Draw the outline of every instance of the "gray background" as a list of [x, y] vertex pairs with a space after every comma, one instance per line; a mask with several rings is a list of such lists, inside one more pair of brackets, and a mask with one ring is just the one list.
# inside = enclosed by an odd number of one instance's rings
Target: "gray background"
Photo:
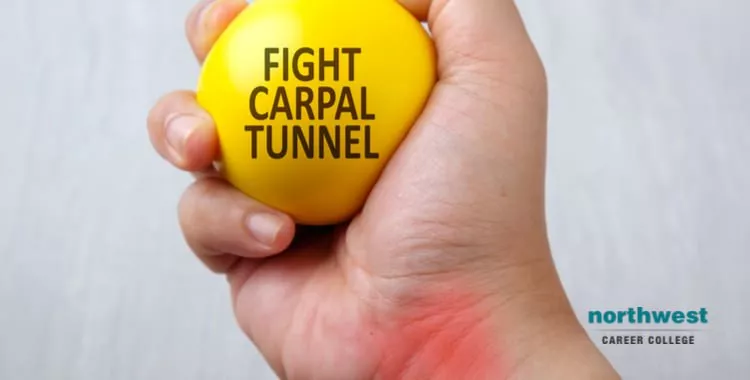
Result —
[[[0, 116], [0, 357], [0, 379], [270, 379], [275, 378], [233, 322], [224, 279], [210, 275], [187, 253], [174, 216], [178, 196], [190, 179], [159, 160], [149, 146], [143, 120], [157, 96], [172, 89], [192, 87], [199, 71], [182, 36], [182, 20], [192, 4], [190, 0], [0, 0]], [[634, 346], [604, 347], [605, 352], [625, 378], [748, 378], [750, 369], [750, 282], [747, 271], [750, 242], [750, 169], [750, 72], [750, 3], [742, 0], [565, 0], [521, 0], [519, 4], [549, 70], [551, 95], [548, 208], [550, 232], [559, 268], [578, 314], [584, 319], [587, 310], [639, 306], [659, 308], [709, 308], [710, 324], [697, 334], [695, 346]]]

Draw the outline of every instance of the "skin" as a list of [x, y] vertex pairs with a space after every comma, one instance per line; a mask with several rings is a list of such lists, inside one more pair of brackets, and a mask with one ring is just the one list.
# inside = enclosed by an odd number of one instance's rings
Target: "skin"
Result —
[[[296, 227], [291, 218], [240, 193], [211, 170], [219, 152], [215, 127], [209, 115], [196, 104], [194, 92], [180, 91], [163, 97], [147, 118], [149, 134], [157, 153], [180, 169], [194, 173], [197, 181], [185, 191], [179, 206], [179, 219], [188, 245], [211, 270], [228, 275], [237, 322], [281, 378], [288, 379], [586, 379], [617, 379], [618, 375], [590, 341], [572, 311], [552, 262], [545, 224], [544, 193], [547, 99], [545, 72], [512, 0], [401, 0], [402, 4], [419, 19], [428, 21], [439, 55], [439, 80], [424, 111], [376, 184], [361, 212], [349, 223], [331, 228]], [[221, 32], [246, 5], [243, 0], [216, 0], [199, 3], [187, 20], [187, 36], [198, 60], [202, 61]]]

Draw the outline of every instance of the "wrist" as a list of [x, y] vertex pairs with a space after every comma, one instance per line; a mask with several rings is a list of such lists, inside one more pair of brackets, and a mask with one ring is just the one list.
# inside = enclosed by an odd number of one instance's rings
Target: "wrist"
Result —
[[[505, 379], [560, 379], [593, 380], [620, 379], [615, 370], [590, 339], [569, 307], [564, 295], [555, 301], [547, 297], [542, 297], [538, 300], [529, 302], [547, 303], [544, 309], [548, 314], [538, 314], [534, 317], [528, 316], [532, 308], [515, 311], [518, 319], [526, 315], [527, 322], [517, 324], [512, 332], [503, 334], [499, 332], [498, 344], [512, 365], [504, 375]], [[552, 311], [554, 303], [558, 303], [557, 310]]]
[[563, 288], [553, 262], [549, 259], [536, 262], [525, 267], [519, 268], [517, 273], [509, 273], [508, 276], [516, 277], [517, 286], [513, 296], [498, 296], [493, 316], [498, 352], [502, 353], [508, 365], [502, 378], [511, 379], [620, 379], [610, 364], [590, 339], [576, 317]]
[[[496, 273], [503, 284], [492, 291], [462, 293], [439, 291], [439, 295], [422, 298], [418, 310], [390, 329], [392, 338], [383, 341], [383, 358], [376, 378], [385, 379], [506, 379], [566, 378], [577, 379], [617, 379], [617, 375], [588, 337], [574, 315], [551, 262], [542, 261]], [[444, 289], [458, 289], [458, 286], [440, 286]]]

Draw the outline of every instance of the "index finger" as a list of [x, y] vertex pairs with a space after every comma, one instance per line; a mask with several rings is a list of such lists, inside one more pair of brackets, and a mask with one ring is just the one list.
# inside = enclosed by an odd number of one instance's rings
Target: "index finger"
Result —
[[222, 33], [228, 26], [248, 5], [245, 0], [203, 0], [194, 7], [188, 16], [185, 27], [188, 40], [191, 47], [198, 61], [202, 64], [213, 45]]

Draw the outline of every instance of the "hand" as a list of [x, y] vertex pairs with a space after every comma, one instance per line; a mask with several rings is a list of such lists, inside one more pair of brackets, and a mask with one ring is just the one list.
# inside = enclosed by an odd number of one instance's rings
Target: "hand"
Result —
[[[547, 241], [544, 204], [546, 113], [546, 81], [542, 66], [512, 0], [401, 0], [402, 4], [421, 20], [428, 20], [439, 55], [439, 79], [425, 110], [387, 166], [360, 213], [349, 224], [331, 228], [297, 228], [290, 217], [248, 198], [210, 171], [218, 152], [216, 129], [209, 115], [199, 107], [192, 92], [177, 92], [162, 98], [149, 115], [149, 134], [158, 153], [181, 169], [201, 174], [180, 200], [180, 222], [190, 248], [214, 271], [228, 274], [238, 323], [281, 378], [293, 379], [391, 379], [614, 378], [618, 377], [589, 340], [573, 314], [555, 271]], [[205, 1], [188, 17], [187, 35], [198, 59], [202, 61], [221, 32], [246, 5], [242, 0]]]

